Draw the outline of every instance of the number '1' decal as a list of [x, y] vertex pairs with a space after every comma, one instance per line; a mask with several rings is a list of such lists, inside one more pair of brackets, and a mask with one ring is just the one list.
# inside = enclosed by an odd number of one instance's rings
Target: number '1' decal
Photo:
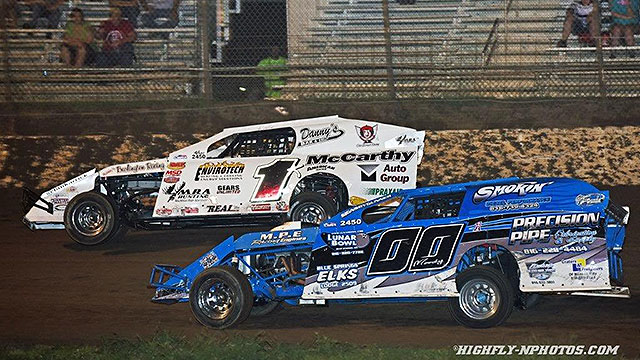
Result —
[[451, 263], [453, 255], [461, 237], [464, 224], [452, 224], [450, 225], [435, 225], [427, 228], [420, 232], [422, 227], [401, 228], [388, 230], [381, 235], [376, 245], [367, 270], [367, 275], [378, 275], [402, 273], [407, 270], [413, 272], [433, 271], [446, 268]]
[[298, 161], [297, 159], [280, 159], [271, 163], [257, 167], [253, 178], [259, 179], [251, 201], [272, 201], [279, 200], [281, 195], [281, 190], [286, 187], [286, 183], [293, 172], [294, 168]]

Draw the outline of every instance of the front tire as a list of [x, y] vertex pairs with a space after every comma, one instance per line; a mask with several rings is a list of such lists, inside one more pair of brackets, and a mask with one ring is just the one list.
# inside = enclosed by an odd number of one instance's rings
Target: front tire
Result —
[[514, 293], [513, 288], [506, 276], [495, 268], [479, 265], [470, 268], [458, 274], [456, 281], [459, 297], [449, 299], [449, 309], [454, 319], [462, 325], [473, 328], [487, 328], [500, 325], [510, 316], [514, 302]]
[[217, 329], [223, 329], [244, 321], [250, 315], [253, 302], [253, 293], [246, 276], [234, 268], [226, 266], [208, 268], [198, 275], [191, 286], [189, 294], [189, 301], [192, 312], [198, 322], [205, 326]]
[[64, 217], [65, 228], [70, 237], [79, 244], [90, 246], [97, 245], [111, 239], [115, 235], [119, 233], [120, 223], [115, 204], [103, 194], [92, 191], [90, 192], [82, 193], [74, 197], [65, 208]]
[[291, 201], [290, 212], [290, 217], [291, 221], [300, 221], [304, 223], [319, 224], [322, 222], [335, 215], [337, 211], [335, 205], [331, 200], [324, 196], [315, 192], [305, 191], [295, 196], [295, 198]]

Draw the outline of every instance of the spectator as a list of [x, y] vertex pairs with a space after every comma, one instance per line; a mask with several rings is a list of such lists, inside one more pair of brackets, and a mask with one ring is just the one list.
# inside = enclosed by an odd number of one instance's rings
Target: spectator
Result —
[[92, 25], [84, 21], [82, 9], [77, 8], [71, 9], [70, 18], [66, 25], [63, 38], [63, 43], [61, 47], [61, 57], [64, 63], [68, 66], [83, 67], [86, 63], [90, 63], [93, 59], [94, 52], [92, 46], [94, 38]]
[[[610, 8], [612, 16], [612, 23], [613, 27], [612, 32], [612, 46], [619, 46], [621, 35], [624, 34], [625, 40], [627, 46], [634, 46], [634, 30], [638, 25], [639, 21], [638, 16], [638, 0], [611, 0], [610, 4]], [[633, 51], [629, 51], [629, 57], [635, 57], [635, 53]], [[615, 59], [616, 53], [612, 50], [610, 57]]]
[[557, 43], [557, 47], [567, 47], [567, 40], [570, 34], [574, 34], [580, 38], [587, 38], [589, 45], [594, 45], [594, 38], [597, 33], [595, 28], [597, 23], [594, 20], [592, 0], [576, 0], [566, 9], [566, 16], [563, 28], [562, 37]]
[[117, 7], [121, 10], [122, 16], [130, 22], [134, 28], [137, 28], [138, 22], [138, 17], [140, 13], [139, 0], [109, 0], [110, 7]]
[[127, 20], [122, 18], [121, 10], [114, 6], [110, 11], [110, 18], [102, 23], [98, 33], [103, 40], [103, 48], [96, 62], [99, 67], [114, 66], [129, 66], [133, 63], [134, 53], [133, 41], [135, 41], [136, 37], [135, 31], [131, 23]]
[[41, 21], [46, 21], [44, 28], [53, 29], [58, 27], [62, 11], [61, 7], [64, 3], [65, 0], [28, 0], [24, 2], [30, 7], [32, 14], [31, 20], [22, 27], [26, 28], [35, 29], [43, 26], [39, 26]]
[[[142, 22], [145, 27], [152, 28], [174, 28], [178, 23], [178, 11], [180, 3], [180, 0], [141, 0], [143, 7], [148, 13], [142, 15]], [[162, 21], [158, 20], [162, 19]]]
[[0, 16], [4, 16], [6, 20], [6, 26], [9, 28], [15, 28], [17, 25], [17, 4], [15, 0], [2, 0], [0, 6], [0, 12]]
[[286, 58], [279, 55], [280, 52], [278, 47], [274, 46], [271, 50], [271, 56], [260, 61], [257, 67], [258, 69], [257, 74], [264, 77], [265, 95], [266, 99], [275, 99], [280, 98], [282, 87], [286, 84], [285, 80], [281, 78], [281, 74], [286, 68]]

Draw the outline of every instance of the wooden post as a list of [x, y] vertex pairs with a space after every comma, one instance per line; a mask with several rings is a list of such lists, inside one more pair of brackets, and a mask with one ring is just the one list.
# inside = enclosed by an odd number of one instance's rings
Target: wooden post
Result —
[[9, 50], [8, 27], [6, 19], [8, 15], [5, 11], [7, 6], [0, 6], [0, 30], [2, 33], [2, 40], [3, 58], [4, 72], [5, 94], [5, 100], [8, 102], [12, 102], [12, 93], [10, 68], [9, 57]]
[[599, 93], [602, 98], [606, 97], [606, 89], [604, 81], [603, 72], [603, 56], [602, 47], [601, 24], [601, 17], [599, 0], [592, 0], [593, 8], [593, 21], [595, 21], [595, 28], [596, 34], [592, 34], [596, 40], [596, 56], [598, 67], [598, 75]]
[[385, 50], [386, 59], [387, 77], [387, 87], [389, 92], [389, 96], [392, 100], [396, 98], [396, 93], [394, 77], [393, 64], [392, 52], [391, 39], [391, 34], [389, 14], [389, 0], [382, 0], [382, 7], [384, 28]]
[[202, 72], [201, 76], [202, 82], [201, 90], [203, 99], [208, 100], [212, 100], [212, 88], [211, 67], [210, 58], [211, 46], [209, 34], [209, 13], [207, 4], [207, 0], [200, 0], [197, 2], [198, 8], [198, 19], [200, 34], [200, 49]]

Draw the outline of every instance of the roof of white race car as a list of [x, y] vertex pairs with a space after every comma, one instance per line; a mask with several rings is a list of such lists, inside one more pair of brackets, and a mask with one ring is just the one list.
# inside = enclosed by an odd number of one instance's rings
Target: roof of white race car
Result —
[[[287, 127], [296, 128], [327, 123], [342, 122], [347, 122], [364, 123], [369, 124], [378, 122], [372, 121], [343, 118], [337, 115], [295, 120], [291, 120], [253, 125], [234, 127], [226, 128], [220, 133], [235, 133], [240, 131], [244, 132], [249, 131], [257, 131], [277, 128], [280, 127]], [[380, 123], [386, 127], [402, 128], [410, 130], [414, 129], [399, 126]]]

